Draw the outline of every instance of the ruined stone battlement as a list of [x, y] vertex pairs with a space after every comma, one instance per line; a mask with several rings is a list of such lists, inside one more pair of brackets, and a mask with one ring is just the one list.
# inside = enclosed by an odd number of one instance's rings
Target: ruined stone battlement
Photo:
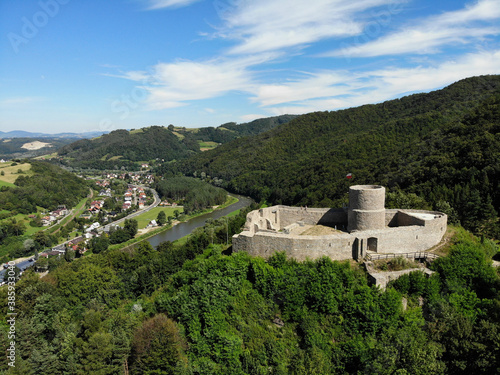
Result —
[[[374, 185], [359, 185], [351, 187], [349, 197], [349, 208], [340, 209], [274, 206], [253, 211], [248, 214], [243, 233], [233, 236], [233, 251], [244, 251], [252, 255], [266, 258], [278, 251], [285, 251], [288, 256], [298, 260], [315, 259], [324, 256], [339, 260], [363, 258], [367, 250], [382, 253], [401, 253], [427, 250], [441, 241], [447, 226], [447, 217], [444, 213], [431, 211], [398, 209], [385, 209], [385, 187]], [[316, 226], [331, 228], [327, 235], [324, 230], [313, 236], [307, 229]]]

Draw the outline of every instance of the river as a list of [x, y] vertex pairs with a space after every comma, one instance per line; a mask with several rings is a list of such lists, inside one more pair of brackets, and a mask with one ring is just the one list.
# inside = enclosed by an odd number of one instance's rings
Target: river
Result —
[[157, 246], [162, 242], [168, 241], [172, 242], [185, 236], [190, 234], [195, 229], [204, 225], [209, 218], [214, 219], [218, 219], [231, 213], [239, 209], [249, 206], [253, 201], [249, 198], [237, 195], [232, 195], [239, 199], [239, 201], [227, 207], [193, 218], [186, 222], [179, 223], [170, 229], [160, 233], [148, 239], [148, 240], [153, 247]]

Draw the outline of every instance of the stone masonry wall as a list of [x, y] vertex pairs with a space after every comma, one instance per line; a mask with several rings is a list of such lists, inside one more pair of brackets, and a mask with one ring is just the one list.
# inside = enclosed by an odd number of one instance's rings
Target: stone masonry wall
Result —
[[352, 259], [352, 244], [353, 240], [347, 235], [344, 237], [334, 238], [331, 236], [288, 236], [284, 234], [278, 234], [266, 232], [260, 232], [252, 236], [248, 236], [240, 234], [233, 237], [233, 249], [236, 251], [244, 251], [253, 256], [259, 256], [264, 258], [268, 258], [278, 251], [285, 251], [288, 257], [293, 258], [299, 261], [303, 261], [307, 259], [315, 259], [326, 256], [336, 260]]
[[314, 225], [319, 224], [333, 226], [346, 226], [347, 222], [347, 212], [343, 209], [313, 208], [278, 206], [273, 206], [253, 211], [248, 214], [245, 226], [245, 231], [250, 231], [255, 232], [256, 227], [261, 230], [269, 229], [269, 224], [277, 231], [281, 230], [299, 221], [309, 225]]
[[414, 225], [423, 226], [425, 225], [426, 220], [417, 217], [405, 212], [399, 211], [397, 215], [397, 225], [400, 226], [410, 226]]
[[[355, 186], [349, 210], [278, 206], [269, 207], [250, 212], [247, 216], [244, 231], [238, 235], [233, 236], [233, 251], [244, 251], [252, 255], [267, 258], [277, 251], [285, 251], [287, 255], [300, 261], [326, 256], [337, 260], [362, 258], [368, 250], [383, 253], [399, 253], [425, 251], [440, 242], [446, 230], [448, 217], [443, 213], [418, 210], [383, 210], [385, 188], [378, 186], [368, 186]], [[348, 231], [323, 236], [296, 235], [291, 229], [305, 224], [310, 225], [322, 224], [344, 230], [351, 219], [356, 220]], [[426, 214], [419, 217], [415, 214]]]
[[277, 208], [280, 220], [280, 229], [281, 229], [299, 221], [304, 222], [304, 224], [313, 225], [319, 224], [332, 226], [337, 225], [345, 225], [347, 222], [347, 215], [344, 209], [315, 208], [295, 207], [279, 206], [275, 206], [266, 209], [272, 209]]
[[423, 226], [417, 225], [391, 228], [387, 227], [383, 230], [363, 231], [327, 236], [312, 236], [290, 235], [267, 230], [263, 230], [255, 232], [245, 231], [233, 237], [233, 251], [244, 251], [252, 255], [267, 258], [277, 251], [285, 251], [288, 256], [298, 260], [313, 259], [323, 256], [338, 260], [354, 258], [353, 247], [356, 239], [363, 240], [364, 244], [368, 244], [368, 239], [373, 238], [377, 239], [377, 253], [399, 253], [425, 251], [440, 242], [446, 230], [447, 216], [443, 215], [433, 220], [426, 220]]

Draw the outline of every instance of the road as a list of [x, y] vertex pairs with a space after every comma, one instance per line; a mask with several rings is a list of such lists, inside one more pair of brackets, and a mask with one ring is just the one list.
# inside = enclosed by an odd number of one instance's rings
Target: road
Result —
[[154, 198], [154, 202], [150, 205], [141, 210], [139, 210], [121, 219], [117, 220], [102, 227], [98, 228], [98, 232], [100, 233], [105, 230], [108, 231], [111, 225], [115, 226], [125, 221], [125, 220], [133, 218], [142, 214], [143, 213], [147, 212], [158, 206], [161, 201], [158, 194], [154, 189], [139, 185], [134, 185], [132, 186], [138, 187], [142, 187], [151, 191], [152, 191]]

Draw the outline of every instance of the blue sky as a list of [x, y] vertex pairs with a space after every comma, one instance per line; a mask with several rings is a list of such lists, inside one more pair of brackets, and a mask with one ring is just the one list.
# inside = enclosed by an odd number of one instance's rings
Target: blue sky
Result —
[[0, 5], [0, 131], [23, 130], [49, 133], [99, 131], [169, 124], [188, 127], [216, 126], [229, 121], [246, 122], [257, 118], [289, 113], [294, 114], [345, 108], [384, 101], [416, 92], [429, 92], [470, 76], [500, 73], [500, 0], [461, 1], [409, 0], [398, 1], [376, 0], [81, 0], [1, 0]]

